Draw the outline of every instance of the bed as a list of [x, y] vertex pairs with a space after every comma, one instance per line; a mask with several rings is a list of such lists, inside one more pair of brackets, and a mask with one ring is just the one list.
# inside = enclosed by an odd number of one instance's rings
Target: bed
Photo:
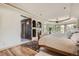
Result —
[[41, 47], [45, 47], [47, 49], [52, 51], [53, 52], [59, 53], [63, 55], [69, 55], [67, 56], [71, 55], [74, 56], [72, 55], [76, 55], [76, 46], [73, 40], [67, 38], [63, 36], [58, 36], [60, 37], [56, 36], [58, 37], [52, 35], [52, 34], [44, 36], [43, 37], [39, 39], [39, 46]]

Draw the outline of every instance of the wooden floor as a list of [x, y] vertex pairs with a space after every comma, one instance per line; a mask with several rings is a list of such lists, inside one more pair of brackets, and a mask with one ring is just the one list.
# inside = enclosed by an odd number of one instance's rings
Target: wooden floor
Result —
[[33, 55], [37, 54], [37, 52], [27, 47], [21, 46], [17, 46], [12, 48], [11, 48], [1, 51], [0, 52], [0, 56], [35, 56]]
[[[40, 53], [33, 50], [33, 49], [29, 47], [25, 44], [23, 45], [22, 45], [14, 47], [4, 50], [0, 51], [0, 56], [34, 56], [38, 53]], [[51, 55], [52, 56], [65, 56], [61, 54], [59, 54], [55, 52], [50, 51], [45, 48], [41, 49], [38, 51], [42, 51], [46, 53]]]

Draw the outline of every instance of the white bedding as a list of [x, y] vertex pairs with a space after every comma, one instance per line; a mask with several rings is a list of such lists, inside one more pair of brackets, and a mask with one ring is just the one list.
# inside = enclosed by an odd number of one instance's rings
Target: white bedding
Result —
[[39, 45], [43, 45], [53, 48], [63, 51], [74, 54], [76, 54], [76, 47], [74, 42], [73, 41], [62, 36], [63, 37], [58, 37], [54, 36], [51, 34], [52, 35], [47, 35], [45, 36], [40, 39], [39, 40]]

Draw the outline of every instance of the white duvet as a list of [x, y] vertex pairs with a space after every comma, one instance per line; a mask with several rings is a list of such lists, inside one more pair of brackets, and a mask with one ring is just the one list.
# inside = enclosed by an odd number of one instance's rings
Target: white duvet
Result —
[[51, 34], [52, 35], [47, 35], [43, 37], [40, 39], [39, 40], [39, 45], [43, 45], [53, 48], [63, 51], [74, 54], [76, 54], [76, 46], [74, 42], [74, 41], [71, 40], [64, 37], [65, 36], [60, 37], [62, 36], [58, 37], [54, 36]]

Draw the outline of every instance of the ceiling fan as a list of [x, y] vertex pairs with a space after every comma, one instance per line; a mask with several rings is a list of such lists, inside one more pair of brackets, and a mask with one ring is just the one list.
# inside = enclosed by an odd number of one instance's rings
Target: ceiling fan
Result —
[[57, 23], [66, 21], [71, 19], [70, 16], [69, 18], [63, 20], [59, 20], [53, 21], [52, 20], [50, 21], [47, 22], [53, 22]]
[[[48, 22], [53, 22], [57, 23], [66, 21], [71, 19], [71, 13], [72, 9], [71, 11], [72, 7], [71, 9], [72, 5], [71, 3], [70, 7], [70, 11], [69, 16], [68, 18], [62, 20], [58, 20], [58, 18], [54, 21], [51, 20], [51, 21]], [[64, 10], [68, 8], [64, 7]]]

